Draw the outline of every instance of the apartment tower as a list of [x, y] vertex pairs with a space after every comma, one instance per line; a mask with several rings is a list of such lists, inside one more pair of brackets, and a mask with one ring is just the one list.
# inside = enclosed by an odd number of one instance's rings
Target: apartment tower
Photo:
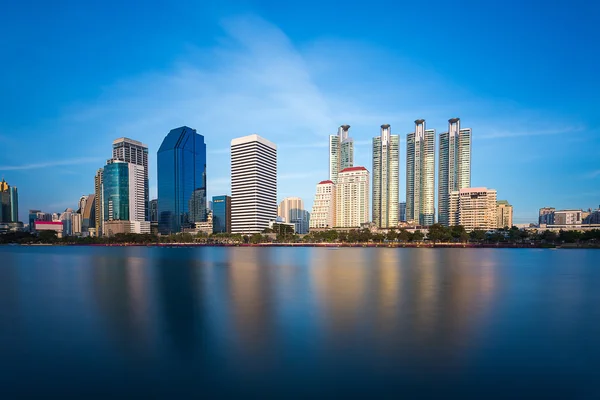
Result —
[[373, 138], [372, 160], [373, 164], [372, 218], [377, 227], [382, 228], [395, 228], [398, 224], [399, 175], [399, 135], [392, 135], [390, 125], [386, 124], [381, 126], [380, 136]]
[[310, 217], [310, 222], [309, 226], [312, 229], [334, 228], [336, 221], [335, 217], [336, 205], [336, 185], [330, 180], [326, 180], [318, 183], [316, 187], [316, 192]]
[[354, 154], [354, 146], [353, 139], [349, 137], [349, 125], [343, 125], [338, 128], [338, 134], [330, 136], [329, 149], [329, 179], [336, 184], [339, 171], [353, 166]]
[[415, 121], [415, 132], [407, 134], [407, 156], [406, 161], [407, 165], [406, 174], [406, 219], [408, 223], [416, 224], [424, 226], [428, 226], [434, 224], [434, 215], [435, 209], [434, 205], [435, 155], [435, 129], [426, 130], [425, 120], [420, 119]]
[[336, 221], [335, 226], [342, 228], [359, 228], [361, 224], [369, 222], [369, 173], [367, 169], [361, 166], [343, 169], [338, 176], [338, 182], [336, 186]]

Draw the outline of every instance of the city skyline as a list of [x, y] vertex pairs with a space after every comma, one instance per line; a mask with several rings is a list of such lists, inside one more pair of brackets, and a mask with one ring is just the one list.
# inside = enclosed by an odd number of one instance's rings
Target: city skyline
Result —
[[[251, 1], [244, 13], [223, 9], [205, 13], [201, 7], [195, 10], [205, 24], [198, 33], [169, 24], [160, 27], [164, 46], [154, 46], [157, 35], [134, 35], [124, 20], [111, 21], [110, 14], [98, 13], [95, 18], [114, 27], [113, 37], [92, 40], [82, 18], [71, 18], [80, 32], [77, 37], [53, 26], [72, 13], [84, 12], [83, 4], [70, 10], [33, 10], [29, 17], [40, 22], [51, 39], [45, 53], [32, 44], [33, 37], [24, 36], [2, 56], [12, 81], [5, 89], [0, 120], [1, 174], [19, 188], [20, 220], [26, 220], [28, 208], [57, 211], [75, 207], [79, 196], [95, 192], [89, 178], [106, 159], [106, 143], [126, 135], [149, 146], [150, 198], [156, 198], [156, 151], [166, 131], [186, 123], [207, 138], [208, 196], [230, 194], [227, 154], [230, 139], [255, 132], [278, 143], [279, 163], [278, 201], [288, 196], [300, 196], [310, 210], [316, 183], [328, 177], [327, 139], [340, 125], [349, 124], [354, 142], [354, 165], [371, 165], [369, 147], [379, 125], [387, 122], [400, 137], [402, 150], [414, 118], [426, 118], [428, 126], [442, 133], [449, 117], [456, 116], [474, 131], [471, 185], [493, 187], [515, 207], [515, 223], [536, 222], [538, 208], [549, 203], [560, 209], [597, 207], [600, 194], [596, 189], [600, 173], [597, 163], [600, 121], [596, 115], [598, 83], [593, 74], [599, 64], [580, 51], [589, 36], [581, 34], [593, 12], [570, 19], [571, 10], [547, 10], [546, 24], [536, 23], [534, 7], [517, 3], [490, 14], [481, 4], [464, 11], [464, 18], [478, 16], [469, 30], [463, 29], [443, 35], [420, 31], [408, 40], [389, 28], [379, 29], [379, 19], [350, 7], [341, 9], [324, 6], [322, 16], [346, 16], [357, 22], [340, 34], [303, 10], [299, 13], [310, 23], [300, 32], [289, 11], [275, 7], [253, 7]], [[418, 6], [385, 5], [386, 15], [414, 27], [411, 17]], [[18, 4], [7, 7], [6, 36], [24, 22]], [[433, 24], [443, 22], [451, 7], [439, 3], [428, 16]], [[461, 66], [442, 62], [458, 40], [461, 44]], [[38, 74], [32, 74], [27, 57], [18, 56], [22, 47], [34, 49]], [[99, 51], [91, 52], [89, 60], [73, 59], [70, 55], [85, 44]], [[544, 150], [559, 144], [564, 148], [550, 163]], [[400, 174], [400, 201], [406, 197], [404, 172]], [[51, 190], [55, 181], [69, 181], [62, 191]], [[500, 22], [504, 16], [514, 23], [509, 33]], [[109, 48], [124, 57], [107, 57], [103, 48]], [[135, 15], [133, 6], [125, 5], [122, 15]], [[561, 21], [561, 30], [550, 29], [552, 20]], [[557, 179], [564, 183], [564, 190], [554, 190]], [[379, 92], [383, 89], [396, 95], [383, 98]], [[565, 72], [563, 60], [568, 58], [572, 66]], [[180, 11], [170, 8], [164, 14], [174, 16]], [[491, 167], [488, 160], [497, 160], [498, 168]], [[502, 39], [494, 35], [494, 30], [504, 32]], [[22, 138], [27, 136], [31, 145], [26, 147]], [[554, 43], [551, 52], [544, 43]], [[579, 155], [589, 148], [593, 154]], [[564, 82], [558, 89], [551, 83]]]

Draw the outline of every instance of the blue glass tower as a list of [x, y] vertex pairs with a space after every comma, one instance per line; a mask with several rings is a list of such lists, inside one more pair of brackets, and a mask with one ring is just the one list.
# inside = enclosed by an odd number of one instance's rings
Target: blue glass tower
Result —
[[224, 195], [220, 196], [213, 196], [212, 200], [213, 210], [213, 233], [231, 233], [231, 197]]
[[104, 208], [104, 221], [117, 220], [121, 220], [125, 221], [130, 219], [129, 200], [129, 172], [128, 163], [111, 160], [104, 168], [103, 194]]
[[167, 234], [180, 232], [184, 229], [190, 227], [196, 222], [206, 221], [207, 214], [206, 209], [206, 145], [204, 141], [204, 137], [189, 127], [184, 126], [170, 131], [163, 141], [157, 155], [158, 199], [158, 211], [159, 233]]

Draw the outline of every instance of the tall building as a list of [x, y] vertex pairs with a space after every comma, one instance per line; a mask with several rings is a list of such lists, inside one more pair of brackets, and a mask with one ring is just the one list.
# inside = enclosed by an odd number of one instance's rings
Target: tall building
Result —
[[461, 225], [469, 232], [475, 230], [492, 230], [497, 228], [497, 213], [496, 190], [480, 187], [478, 188], [466, 188], [451, 192], [450, 214], [450, 226]]
[[29, 230], [30, 232], [34, 232], [35, 230], [35, 221], [39, 220], [38, 219], [38, 214], [41, 213], [41, 210], [29, 210], [28, 218], [29, 222]]
[[3, 178], [0, 184], [0, 223], [17, 223], [19, 218], [18, 213], [18, 192], [16, 187], [8, 185], [8, 184]]
[[450, 195], [451, 192], [470, 187], [471, 165], [471, 151], [472, 133], [470, 128], [460, 128], [460, 118], [453, 118], [448, 121], [448, 132], [441, 133], [439, 137], [438, 192], [438, 223], [449, 227]]
[[399, 221], [402, 222], [406, 222], [406, 202], [400, 202], [399, 205]]
[[143, 166], [116, 160], [108, 160], [107, 164], [104, 168], [103, 177], [103, 183], [104, 221], [134, 221], [142, 223], [140, 226], [141, 231], [136, 233], [149, 233], [150, 229], [150, 223], [146, 221], [145, 208], [145, 175]]
[[316, 193], [313, 204], [309, 225], [311, 229], [334, 228], [336, 221], [335, 215], [336, 207], [336, 187], [332, 180], [326, 180], [318, 183], [316, 187]]
[[353, 166], [354, 157], [354, 146], [353, 139], [349, 137], [349, 125], [343, 125], [338, 128], [338, 134], [330, 136], [329, 147], [329, 179], [335, 183], [337, 183], [337, 179], [339, 171]]
[[548, 225], [553, 225], [554, 223], [554, 213], [556, 209], [552, 207], [544, 207], [539, 210], [539, 219], [538, 223], [541, 225], [543, 224]]
[[138, 141], [123, 137], [115, 140], [113, 143], [113, 159], [126, 162], [144, 167], [144, 196], [145, 218], [146, 222], [150, 220], [149, 211], [149, 180], [148, 173], [149, 175], [148, 162], [148, 146]]
[[338, 175], [338, 182], [336, 186], [336, 221], [335, 226], [342, 228], [359, 228], [361, 224], [369, 222], [369, 173], [367, 169], [361, 166], [343, 169]]
[[295, 225], [295, 232], [299, 234], [304, 234], [308, 232], [309, 227], [308, 212], [304, 209], [304, 205], [302, 199], [298, 197], [287, 197], [278, 205], [278, 216], [283, 218], [286, 223], [291, 223]]
[[435, 152], [435, 129], [426, 130], [425, 120], [420, 119], [415, 121], [415, 132], [407, 134], [407, 156], [406, 161], [407, 165], [406, 174], [406, 222], [427, 226], [434, 224], [434, 208]]
[[373, 167], [373, 181], [372, 218], [377, 227], [382, 228], [395, 228], [398, 224], [399, 175], [399, 135], [392, 135], [390, 125], [386, 124], [381, 126], [380, 137], [373, 137], [373, 147], [372, 151]]
[[275, 144], [255, 134], [231, 140], [231, 192], [232, 196], [231, 205], [232, 233], [260, 233], [269, 226], [269, 221], [276, 219], [277, 215], [277, 149]]
[[96, 236], [102, 236], [103, 232], [104, 218], [104, 208], [103, 185], [103, 175], [104, 171], [102, 167], [96, 172], [95, 179], [95, 220]]
[[513, 224], [513, 206], [509, 204], [509, 202], [505, 200], [497, 200], [497, 223], [496, 228], [512, 228]]
[[212, 201], [213, 206], [212, 215], [213, 233], [231, 233], [231, 196], [222, 195], [220, 196], [213, 196]]
[[158, 200], [156, 199], [152, 199], [149, 204], [150, 214], [150, 221], [153, 222], [158, 222]]
[[205, 222], [207, 217], [206, 208], [206, 146], [203, 136], [187, 126], [183, 126], [170, 131], [163, 141], [158, 153], [158, 216], [159, 232], [163, 234], [178, 233], [184, 229], [194, 227], [196, 222]]
[[96, 228], [95, 222], [96, 198], [95, 194], [91, 194], [86, 196], [85, 203], [80, 205], [81, 223], [81, 230], [84, 235], [88, 233], [90, 228]]

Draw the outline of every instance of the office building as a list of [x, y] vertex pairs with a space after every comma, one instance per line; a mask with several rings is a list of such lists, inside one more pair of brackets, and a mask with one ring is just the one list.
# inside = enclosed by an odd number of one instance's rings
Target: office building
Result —
[[146, 221], [150, 221], [149, 208], [149, 186], [148, 151], [148, 147], [144, 144], [138, 141], [123, 137], [115, 140], [113, 143], [113, 152], [112, 159], [119, 160], [144, 167], [144, 197], [145, 219]]
[[231, 196], [222, 195], [220, 196], [213, 196], [212, 201], [213, 208], [212, 215], [212, 219], [213, 233], [231, 233]]
[[399, 144], [400, 140], [398, 135], [392, 135], [390, 125], [386, 124], [381, 126], [380, 137], [373, 137], [372, 161], [373, 165], [372, 214], [373, 221], [378, 228], [395, 228], [398, 224], [399, 175]]
[[475, 230], [491, 230], [496, 229], [498, 221], [497, 218], [497, 209], [496, 190], [481, 187], [477, 188], [466, 188], [451, 192], [450, 214], [450, 226], [458, 225], [462, 225], [467, 232]]
[[336, 221], [335, 215], [336, 207], [336, 187], [332, 180], [326, 180], [318, 183], [316, 187], [316, 194], [313, 203], [312, 211], [310, 217], [309, 225], [311, 229], [315, 229], [334, 228]]
[[[103, 172], [103, 202], [104, 214], [103, 218], [106, 225], [106, 221], [133, 221], [142, 223], [133, 225], [140, 226], [140, 231], [135, 233], [150, 233], [150, 223], [146, 221], [145, 198], [145, 174], [143, 166], [116, 160], [108, 160]], [[104, 232], [106, 236], [110, 232]]]
[[544, 207], [540, 209], [539, 210], [539, 217], [538, 221], [539, 225], [553, 225], [554, 223], [554, 213], [556, 209], [552, 207]]
[[512, 228], [513, 224], [513, 206], [509, 204], [509, 202], [505, 200], [497, 200], [497, 228]]
[[103, 185], [103, 174], [104, 170], [101, 168], [96, 172], [95, 179], [95, 226], [96, 236], [100, 237], [103, 233], [104, 215]]
[[349, 137], [349, 125], [343, 125], [338, 128], [338, 134], [330, 136], [329, 147], [329, 179], [335, 183], [337, 183], [337, 179], [339, 171], [353, 166], [354, 154], [354, 146], [353, 139]]
[[582, 224], [583, 220], [583, 210], [558, 210], [553, 212], [553, 225], [577, 225]]
[[150, 221], [156, 223], [158, 222], [158, 199], [154, 199], [150, 201], [149, 206], [150, 212], [149, 210], [150, 217]]
[[448, 121], [448, 131], [440, 134], [439, 139], [438, 190], [438, 223], [445, 226], [449, 226], [450, 193], [461, 189], [470, 187], [471, 165], [471, 153], [472, 133], [470, 128], [461, 128], [459, 118], [453, 118]]
[[8, 184], [3, 178], [0, 184], [0, 223], [17, 223], [19, 218], [18, 213], [18, 192], [16, 187], [8, 185]]
[[74, 210], [70, 208], [67, 208], [64, 212], [60, 214], [59, 219], [59, 220], [63, 225], [63, 236], [72, 236], [73, 234], [73, 219], [72, 217], [74, 213]]
[[406, 183], [406, 219], [408, 223], [428, 226], [434, 223], [434, 210], [435, 150], [435, 130], [431, 129], [427, 131], [424, 119], [415, 120], [415, 132], [407, 134]]
[[80, 202], [80, 208], [78, 212], [81, 214], [82, 221], [81, 222], [81, 230], [84, 237], [90, 231], [88, 230], [96, 227], [95, 223], [96, 221], [95, 215], [96, 205], [96, 194], [91, 194], [85, 197], [85, 202], [83, 203]]
[[298, 197], [287, 197], [279, 204], [278, 211], [278, 216], [283, 218], [286, 223], [294, 224], [296, 233], [300, 234], [304, 234], [308, 233], [309, 227], [309, 213], [304, 209], [304, 205], [302, 199]]
[[399, 222], [406, 222], [406, 202], [400, 202], [399, 205]]
[[41, 210], [29, 210], [28, 216], [29, 226], [29, 232], [35, 232], [35, 221], [37, 220], [39, 212], [40, 214], [41, 212]]
[[261, 233], [264, 229], [268, 228], [269, 222], [277, 217], [277, 149], [275, 144], [255, 134], [231, 140], [231, 221], [232, 233]]
[[335, 227], [344, 228], [358, 228], [363, 224], [369, 222], [369, 173], [367, 169], [361, 166], [344, 169], [338, 173], [338, 182], [336, 186], [336, 220]]
[[206, 221], [207, 214], [206, 205], [206, 146], [203, 136], [187, 126], [183, 126], [170, 131], [163, 141], [158, 152], [158, 219], [159, 233], [164, 234], [177, 233], [194, 226], [196, 222]]

